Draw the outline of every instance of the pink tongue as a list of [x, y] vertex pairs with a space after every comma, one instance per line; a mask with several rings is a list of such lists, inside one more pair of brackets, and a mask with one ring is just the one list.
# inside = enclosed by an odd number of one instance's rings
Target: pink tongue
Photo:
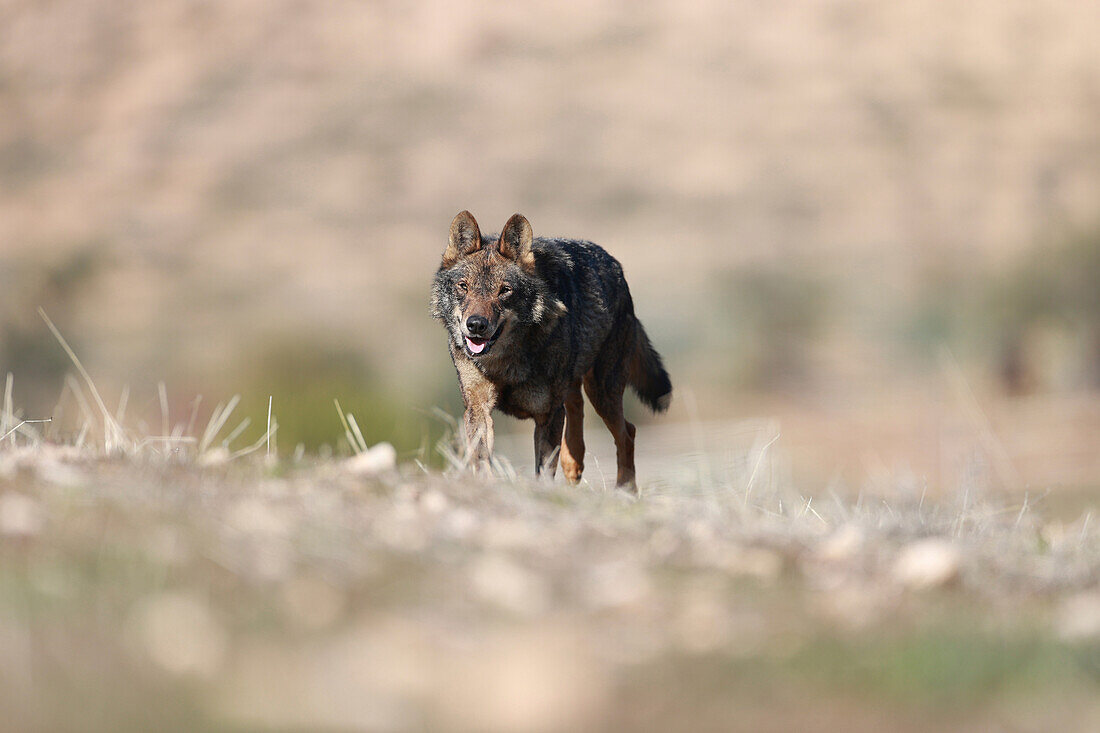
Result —
[[481, 341], [480, 343], [476, 343], [468, 337], [465, 337], [466, 343], [468, 348], [472, 353], [477, 354], [481, 353], [486, 347], [488, 341]]

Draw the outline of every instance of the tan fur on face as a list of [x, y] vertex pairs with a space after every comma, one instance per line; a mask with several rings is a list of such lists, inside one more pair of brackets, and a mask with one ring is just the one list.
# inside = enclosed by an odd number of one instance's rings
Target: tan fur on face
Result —
[[[453, 314], [454, 322], [457, 324], [461, 324], [463, 319], [461, 305], [456, 305]], [[458, 338], [458, 342], [461, 343], [461, 338]]]
[[548, 309], [545, 298], [541, 294], [536, 297], [535, 303], [532, 308], [532, 320], [536, 323], [547, 326], [567, 312], [567, 308], [563, 302], [557, 299], [551, 299]]

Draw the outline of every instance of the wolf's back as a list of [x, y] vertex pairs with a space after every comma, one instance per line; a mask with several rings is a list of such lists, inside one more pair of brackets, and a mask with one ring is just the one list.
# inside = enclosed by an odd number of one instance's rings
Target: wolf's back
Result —
[[632, 387], [643, 403], [656, 412], [665, 412], [671, 399], [672, 385], [661, 359], [635, 315], [628, 285], [619, 262], [599, 245], [581, 239], [535, 239], [535, 251], [541, 274], [555, 294], [569, 306], [566, 317], [574, 319], [575, 346], [586, 352], [605, 348], [609, 330], [611, 340], [621, 351], [633, 348], [620, 363], [626, 383]]

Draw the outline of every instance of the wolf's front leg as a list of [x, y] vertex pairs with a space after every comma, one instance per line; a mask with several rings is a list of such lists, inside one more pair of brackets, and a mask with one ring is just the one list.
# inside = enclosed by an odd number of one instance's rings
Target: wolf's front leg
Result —
[[494, 439], [493, 422], [490, 410], [467, 408], [464, 414], [464, 421], [465, 443], [469, 466], [476, 471], [488, 472], [493, 449]]
[[548, 415], [537, 418], [534, 434], [535, 468], [536, 476], [541, 475], [544, 470], [551, 479], [555, 476], [559, 455], [559, 451], [565, 419], [565, 411], [564, 406], [560, 406]]
[[494, 443], [493, 422], [491, 414], [497, 403], [498, 393], [497, 387], [487, 379], [467, 359], [456, 359], [455, 363], [465, 404], [464, 423], [464, 437], [468, 464], [476, 471], [488, 471]]

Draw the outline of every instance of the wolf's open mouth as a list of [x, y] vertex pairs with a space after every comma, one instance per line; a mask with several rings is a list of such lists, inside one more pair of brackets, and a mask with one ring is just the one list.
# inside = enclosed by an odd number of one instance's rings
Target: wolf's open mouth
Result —
[[467, 354], [471, 356], [479, 356], [484, 354], [498, 338], [503, 328], [503, 322], [494, 333], [488, 338], [473, 337], [465, 334], [463, 334]]

